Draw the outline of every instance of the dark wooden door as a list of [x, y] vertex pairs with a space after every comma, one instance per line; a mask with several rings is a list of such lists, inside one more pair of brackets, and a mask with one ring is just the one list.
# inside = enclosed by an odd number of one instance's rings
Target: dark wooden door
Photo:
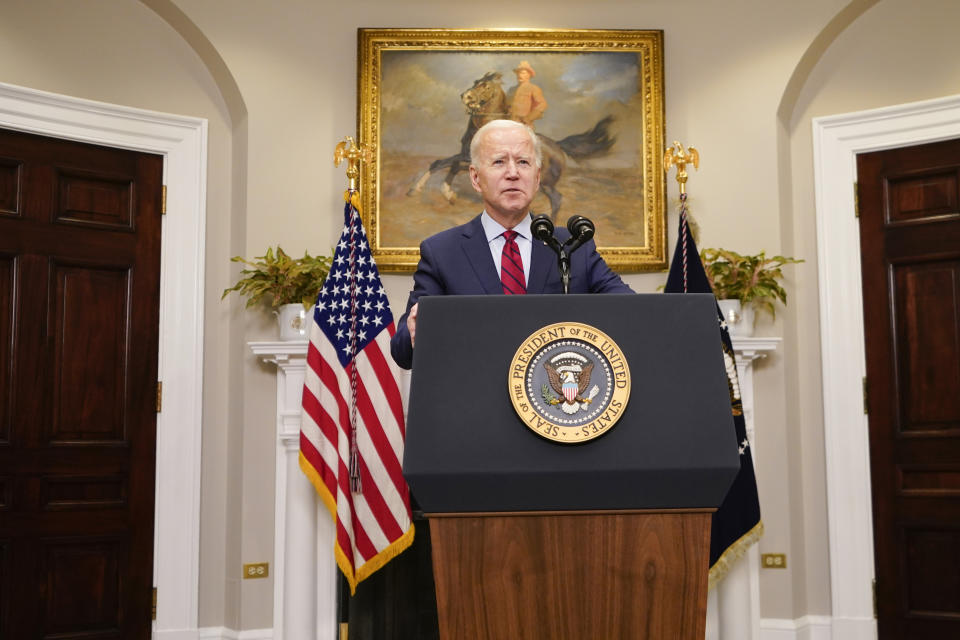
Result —
[[960, 139], [859, 155], [858, 160], [861, 251], [866, 350], [878, 627], [880, 640], [912, 640], [960, 638]]
[[0, 130], [0, 639], [149, 639], [153, 565], [157, 350], [158, 341], [162, 157]]

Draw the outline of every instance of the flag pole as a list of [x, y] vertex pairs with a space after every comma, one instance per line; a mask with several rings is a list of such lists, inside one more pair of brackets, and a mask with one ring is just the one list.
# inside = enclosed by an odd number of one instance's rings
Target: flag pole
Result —
[[[359, 182], [361, 161], [369, 162], [372, 157], [372, 150], [365, 144], [357, 145], [352, 136], [348, 136], [336, 145], [334, 152], [334, 167], [338, 167], [346, 160], [347, 189], [343, 198], [359, 210]], [[357, 374], [355, 362], [356, 358], [356, 331], [357, 313], [351, 313], [351, 327], [352, 335], [350, 347], [351, 352], [350, 371], [351, 394], [350, 411], [351, 424], [349, 473], [351, 492], [360, 493], [362, 489], [359, 472], [356, 424], [356, 404]], [[348, 585], [345, 577], [341, 576], [337, 583], [337, 594], [338, 636], [339, 640], [348, 640], [349, 628], [349, 604]], [[349, 266], [351, 298], [355, 301], [356, 295], [356, 262], [354, 234], [351, 233]], [[356, 310], [356, 305], [351, 303], [351, 310]]]
[[683, 253], [683, 292], [688, 293], [687, 235], [688, 231], [686, 202], [687, 198], [686, 187], [688, 176], [686, 169], [686, 164], [692, 164], [695, 170], [699, 168], [699, 151], [691, 145], [685, 152], [683, 145], [678, 141], [674, 141], [674, 145], [666, 150], [663, 161], [664, 170], [668, 173], [674, 164], [677, 168], [676, 179], [679, 185], [680, 197], [680, 216]]
[[[348, 278], [351, 302], [350, 307], [350, 358], [349, 370], [351, 391], [350, 414], [351, 431], [350, 437], [349, 481], [351, 492], [358, 494], [362, 493], [362, 485], [360, 476], [357, 437], [357, 370], [356, 366], [357, 344], [357, 324], [359, 316], [356, 302], [358, 285], [357, 280], [358, 271], [356, 257], [357, 250], [356, 225], [350, 225], [348, 269]], [[362, 143], [358, 146], [350, 135], [335, 146], [334, 155], [334, 164], [337, 168], [345, 159], [348, 185], [344, 198], [354, 208], [354, 216], [359, 210], [359, 182], [361, 161], [369, 162], [372, 157], [372, 149], [367, 145]]]
[[[747, 435], [736, 365], [736, 354], [723, 316], [717, 306], [717, 320], [720, 326], [720, 339], [728, 380], [734, 429], [739, 446], [740, 468], [723, 502], [712, 516], [710, 547], [710, 565], [708, 583], [710, 589], [727, 573], [733, 564], [763, 533], [755, 471]], [[675, 140], [674, 146], [667, 149], [663, 159], [664, 168], [668, 173], [673, 166], [677, 167], [677, 180], [680, 192], [680, 228], [669, 275], [664, 290], [670, 293], [709, 293], [711, 289], [709, 280], [697, 252], [695, 240], [688, 231], [686, 182], [688, 178], [687, 165], [692, 164], [696, 170], [699, 166], [699, 153], [693, 146], [685, 148]], [[688, 246], [691, 253], [688, 284]]]

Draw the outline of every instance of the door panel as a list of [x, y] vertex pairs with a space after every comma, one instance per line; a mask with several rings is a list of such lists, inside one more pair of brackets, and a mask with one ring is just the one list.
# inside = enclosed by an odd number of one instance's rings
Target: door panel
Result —
[[11, 158], [0, 157], [0, 216], [14, 217], [19, 215], [20, 205], [21, 163]]
[[[51, 331], [54, 335], [53, 363], [55, 372], [52, 392], [54, 409], [50, 442], [92, 441], [120, 443], [125, 441], [124, 391], [128, 366], [127, 333], [130, 305], [130, 269], [105, 269], [86, 266], [57, 264], [53, 266], [54, 294], [51, 304]], [[83, 313], [92, 301], [96, 301], [97, 314]]]
[[57, 184], [58, 199], [54, 218], [59, 222], [98, 226], [105, 228], [124, 229], [131, 230], [133, 221], [132, 212], [132, 195], [133, 184], [126, 178], [60, 170], [57, 174]]
[[897, 340], [897, 372], [900, 381], [901, 399], [899, 431], [904, 432], [919, 432], [960, 427], [960, 366], [960, 333], [959, 300], [960, 262], [936, 262], [894, 265], [893, 269], [895, 316]]
[[43, 613], [43, 637], [83, 637], [93, 632], [100, 637], [120, 637], [123, 615], [120, 595], [122, 586], [121, 565], [125, 556], [122, 539], [116, 538], [85, 538], [74, 537], [66, 540], [50, 539], [43, 541], [41, 575], [47, 576], [44, 587], [46, 604]]
[[956, 140], [858, 155], [861, 251], [867, 377], [878, 621], [879, 640], [922, 640], [960, 637], [960, 210], [960, 142]]
[[0, 254], [0, 446], [10, 441], [10, 412], [13, 390], [11, 371], [12, 367], [11, 348], [13, 333], [13, 303], [15, 270], [15, 260], [12, 256]]
[[162, 157], [0, 130], [0, 564], [0, 637], [22, 639], [136, 640], [149, 638], [152, 597], [154, 486], [156, 425], [155, 400], [159, 314], [160, 212]]

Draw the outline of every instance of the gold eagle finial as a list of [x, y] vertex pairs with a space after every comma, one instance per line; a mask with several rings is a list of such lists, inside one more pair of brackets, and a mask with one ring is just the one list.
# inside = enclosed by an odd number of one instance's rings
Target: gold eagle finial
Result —
[[334, 161], [335, 167], [339, 167], [344, 160], [348, 161], [346, 171], [349, 183], [348, 189], [352, 192], [358, 190], [358, 182], [360, 174], [360, 162], [370, 162], [372, 158], [372, 149], [366, 144], [357, 145], [352, 136], [347, 136], [345, 139], [336, 145], [334, 153]]
[[668, 148], [664, 154], [663, 163], [665, 172], [669, 172], [672, 166], [677, 165], [677, 172], [676, 179], [679, 185], [681, 195], [685, 193], [685, 186], [688, 176], [686, 169], [686, 164], [692, 164], [695, 170], [699, 168], [699, 152], [695, 147], [691, 146], [685, 150], [682, 144], [674, 140], [674, 146]]

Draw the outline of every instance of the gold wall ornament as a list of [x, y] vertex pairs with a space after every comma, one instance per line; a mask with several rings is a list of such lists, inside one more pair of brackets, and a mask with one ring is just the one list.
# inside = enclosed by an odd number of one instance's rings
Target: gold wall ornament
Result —
[[693, 164], [695, 170], [699, 168], [699, 152], [695, 147], [691, 146], [685, 151], [683, 146], [679, 141], [674, 141], [674, 146], [668, 148], [664, 155], [663, 161], [664, 171], [668, 173], [674, 164], [677, 168], [676, 179], [679, 185], [680, 194], [685, 194], [685, 187], [688, 177], [686, 169], [686, 164]]
[[347, 136], [344, 140], [337, 144], [334, 153], [334, 166], [338, 168], [345, 159], [347, 163], [346, 173], [348, 178], [348, 187], [349, 191], [354, 192], [358, 190], [360, 174], [360, 162], [368, 163], [372, 160], [373, 154], [369, 145], [362, 143], [357, 146], [352, 136]]
[[667, 265], [666, 228], [666, 174], [661, 170], [664, 145], [663, 32], [658, 30], [398, 29], [360, 29], [358, 35], [358, 126], [360, 140], [376, 149], [372, 161], [361, 166], [361, 211], [373, 254], [382, 272], [413, 272], [419, 261], [419, 244], [428, 236], [474, 218], [484, 207], [469, 181], [469, 141], [473, 130], [488, 120], [511, 113], [509, 97], [520, 87], [520, 67], [534, 69], [528, 81], [540, 90], [548, 106], [534, 124], [537, 135], [548, 137], [559, 161], [541, 172], [541, 184], [555, 179], [553, 201], [542, 188], [532, 203], [532, 212], [550, 214], [559, 200], [555, 223], [562, 226], [573, 213], [588, 216], [597, 224], [596, 242], [610, 267], [621, 272], [664, 270]]
[[608, 432], [618, 421], [625, 411], [630, 396], [631, 382], [630, 371], [625, 355], [611, 337], [595, 327], [580, 322], [561, 322], [545, 326], [532, 334], [520, 345], [510, 363], [508, 374], [508, 392], [515, 411], [526, 426], [541, 437], [563, 443], [575, 444], [587, 442]]

